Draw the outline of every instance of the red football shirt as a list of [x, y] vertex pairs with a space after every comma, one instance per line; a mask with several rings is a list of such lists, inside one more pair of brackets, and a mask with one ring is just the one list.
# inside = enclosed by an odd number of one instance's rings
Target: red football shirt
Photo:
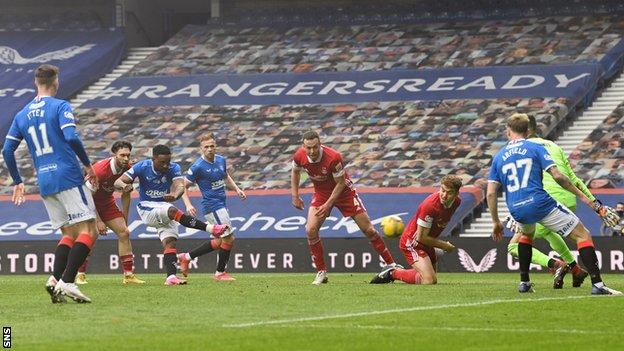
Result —
[[341, 154], [337, 151], [322, 144], [319, 151], [320, 153], [319, 161], [313, 162], [307, 155], [303, 147], [299, 148], [295, 153], [293, 159], [293, 167], [300, 169], [304, 169], [308, 173], [309, 177], [313, 184], [315, 192], [323, 196], [329, 197], [336, 184], [334, 177], [344, 176], [346, 184], [343, 195], [352, 191], [352, 183], [344, 167]]
[[114, 160], [114, 156], [97, 162], [92, 166], [94, 171], [98, 178], [99, 183], [99, 187], [93, 196], [95, 202], [108, 200], [112, 197], [115, 190], [114, 185], [115, 181], [128, 169], [118, 169]]
[[435, 238], [439, 236], [446, 227], [454, 213], [461, 203], [461, 199], [458, 196], [448, 209], [441, 202], [439, 192], [435, 192], [426, 198], [417, 209], [416, 213], [410, 220], [401, 237], [401, 245], [405, 246], [408, 245], [416, 246], [416, 232], [418, 225], [423, 227], [430, 228], [429, 236]]

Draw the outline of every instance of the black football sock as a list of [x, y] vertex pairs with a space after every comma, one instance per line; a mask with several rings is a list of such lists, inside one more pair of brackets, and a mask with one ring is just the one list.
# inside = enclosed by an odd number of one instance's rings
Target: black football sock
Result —
[[578, 250], [581, 258], [590, 276], [592, 284], [596, 284], [597, 283], [602, 282], [600, 271], [598, 265], [598, 261], [594, 246], [586, 246], [588, 247], [583, 247]]
[[526, 282], [530, 281], [529, 274], [530, 265], [532, 257], [532, 245], [523, 242], [519, 242], [518, 247], [519, 262], [520, 266], [520, 271], [521, 281]]
[[77, 240], [70, 252], [68, 257], [67, 266], [63, 274], [62, 278], [63, 282], [68, 283], [74, 283], [75, 279], [78, 269], [83, 263], [90, 251], [90, 248], [84, 243]]
[[206, 223], [203, 222], [198, 219], [188, 215], [184, 214], [180, 211], [176, 215], [174, 219], [175, 220], [185, 227], [190, 228], [206, 231], [207, 227]]
[[64, 244], [59, 244], [56, 249], [54, 256], [53, 275], [56, 280], [60, 280], [67, 265], [69, 253], [72, 248]]
[[164, 252], [163, 263], [166, 271], [167, 277], [171, 276], [176, 274], [177, 270], [176, 264], [177, 260], [177, 255], [175, 251], [173, 252]]
[[207, 241], [203, 243], [202, 244], [191, 251], [189, 253], [191, 259], [204, 255], [211, 252], [215, 250], [218, 244], [216, 240], [210, 240], [212, 241]]
[[230, 249], [227, 250], [223, 248], [221, 248], [218, 253], [218, 262], [216, 270], [218, 272], [225, 272], [227, 264], [229, 260], [231, 251]]

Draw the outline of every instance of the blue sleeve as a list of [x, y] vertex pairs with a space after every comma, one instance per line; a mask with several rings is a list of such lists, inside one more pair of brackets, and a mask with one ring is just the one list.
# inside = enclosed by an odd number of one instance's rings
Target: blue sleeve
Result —
[[128, 170], [124, 173], [126, 175], [132, 179], [134, 181], [135, 178], [140, 175], [142, 162], [138, 162], [140, 163], [135, 164]]
[[171, 167], [170, 172], [172, 179], [183, 177], [180, 165], [176, 163], [174, 163]]
[[196, 171], [197, 173], [197, 168], [195, 164], [193, 164], [187, 171], [185, 176], [188, 181], [195, 183], [197, 182], [197, 176]]
[[62, 129], [64, 137], [72, 149], [76, 154], [84, 166], [88, 166], [92, 164], [91, 163], [78, 134], [77, 135], [75, 126], [67, 126]]
[[535, 144], [535, 153], [539, 161], [542, 171], [545, 171], [551, 167], [555, 164], [552, 158], [548, 152], [543, 146], [539, 144]]
[[59, 105], [58, 111], [59, 121], [59, 125], [63, 133], [65, 139], [76, 154], [84, 166], [89, 166], [91, 163], [82, 143], [76, 132], [76, 126], [75, 119], [70, 106], [68, 102], [64, 102]]
[[64, 102], [59, 105], [58, 113], [59, 119], [59, 127], [63, 130], [67, 127], [76, 127], [75, 117], [74, 116], [71, 107], [68, 102]]
[[10, 127], [6, 137], [7, 139], [11, 139], [15, 141], [22, 142], [20, 141], [24, 138], [20, 129], [17, 123], [17, 119], [14, 119]]
[[6, 164], [14, 183], [14, 185], [22, 183], [22, 180], [18, 170], [16, 161], [15, 156], [15, 152], [20, 144], [21, 140], [15, 140], [7, 135], [3, 148], [2, 153]]
[[499, 183], [502, 183], [498, 172], [498, 158], [495, 157], [493, 160], [490, 170], [490, 171], [488, 179], [490, 181], [495, 181]]

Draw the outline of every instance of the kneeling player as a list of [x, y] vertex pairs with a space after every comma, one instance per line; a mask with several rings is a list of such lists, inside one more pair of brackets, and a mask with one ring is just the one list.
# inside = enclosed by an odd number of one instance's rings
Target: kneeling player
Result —
[[421, 204], [403, 232], [400, 241], [400, 248], [412, 269], [402, 269], [391, 266], [385, 268], [371, 280], [370, 284], [378, 284], [389, 283], [395, 280], [400, 280], [409, 284], [437, 284], [436, 264], [437, 260], [436, 249], [440, 249], [446, 252], [456, 249], [451, 243], [437, 239], [447, 225], [455, 211], [460, 206], [459, 190], [462, 185], [461, 179], [450, 175], [442, 178], [440, 190], [427, 197]]
[[210, 232], [214, 236], [218, 238], [228, 229], [228, 225], [212, 225], [204, 223], [195, 218], [185, 214], [170, 203], [181, 198], [185, 190], [184, 178], [180, 166], [176, 163], [171, 163], [171, 151], [166, 145], [156, 145], [152, 151], [152, 159], [144, 160], [136, 164], [122, 175], [115, 183], [116, 188], [123, 191], [130, 191], [135, 178], [139, 177], [139, 185], [140, 201], [136, 208], [142, 220], [146, 225], [157, 229], [158, 234], [164, 248], [164, 264], [167, 276], [164, 285], [178, 285], [187, 284], [186, 280], [181, 279], [176, 276], [176, 268], [177, 256], [176, 243], [178, 236], [178, 223], [186, 227]]

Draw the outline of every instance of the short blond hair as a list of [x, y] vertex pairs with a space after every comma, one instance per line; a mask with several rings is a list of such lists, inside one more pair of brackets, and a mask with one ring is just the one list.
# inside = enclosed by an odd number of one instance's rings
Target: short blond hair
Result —
[[199, 141], [200, 143], [208, 140], [215, 140], [216, 142], [216, 139], [213, 133], [208, 132], [203, 134], [199, 137]]
[[525, 135], [528, 133], [529, 126], [530, 120], [527, 114], [515, 113], [508, 118], [507, 123], [507, 127], [511, 129], [515, 133]]

